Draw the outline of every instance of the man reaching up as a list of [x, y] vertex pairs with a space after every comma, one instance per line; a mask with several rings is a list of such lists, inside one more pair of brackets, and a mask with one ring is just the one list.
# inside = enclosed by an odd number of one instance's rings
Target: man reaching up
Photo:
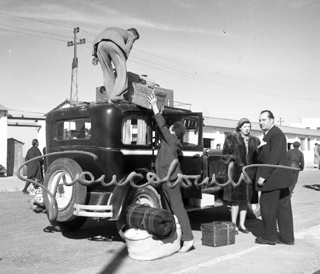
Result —
[[[162, 139], [156, 160], [156, 173], [161, 180], [166, 177], [171, 164], [182, 152], [182, 139], [185, 132], [185, 126], [179, 121], [174, 123], [168, 128], [164, 119], [157, 106], [157, 99], [154, 94], [149, 94], [149, 101], [155, 115], [154, 117], [160, 130]], [[183, 245], [179, 252], [187, 252], [194, 246], [194, 238], [193, 236], [189, 218], [183, 204], [181, 192], [181, 185], [179, 184], [173, 188], [169, 188], [166, 182], [162, 184], [162, 200], [164, 200], [164, 207], [175, 215], [178, 219], [181, 228]], [[175, 182], [178, 173], [182, 174], [182, 172], [179, 164], [170, 179], [170, 182]]]

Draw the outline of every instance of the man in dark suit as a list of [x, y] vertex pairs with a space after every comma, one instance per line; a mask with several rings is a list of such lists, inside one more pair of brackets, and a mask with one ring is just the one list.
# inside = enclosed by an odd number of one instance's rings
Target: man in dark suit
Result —
[[[180, 122], [176, 122], [168, 128], [165, 120], [158, 108], [157, 99], [154, 94], [150, 94], [148, 100], [152, 108], [155, 115], [154, 117], [161, 133], [162, 141], [157, 155], [156, 164], [156, 172], [160, 179], [165, 178], [168, 174], [169, 168], [172, 162], [176, 159], [178, 159], [182, 152], [182, 139], [185, 132], [185, 126]], [[168, 187], [167, 182], [162, 185], [162, 199], [164, 207], [175, 215], [178, 219], [181, 228], [183, 244], [179, 252], [188, 252], [193, 248], [194, 242], [194, 238], [189, 218], [183, 203], [180, 184], [173, 188]], [[178, 173], [182, 174], [180, 163], [170, 178], [170, 182], [175, 182]]]
[[[288, 169], [268, 167], [259, 167], [257, 174], [257, 190], [261, 191], [260, 204], [263, 225], [265, 229], [261, 237], [256, 238], [256, 243], [273, 245], [278, 244], [294, 245], [294, 236], [293, 221], [291, 203], [291, 197], [289, 187], [293, 184], [292, 171]], [[289, 166], [287, 155], [287, 144], [285, 135], [279, 128], [274, 125], [274, 117], [271, 111], [265, 110], [260, 113], [259, 121], [261, 129], [264, 131], [264, 137], [259, 149], [258, 163], [263, 164]], [[277, 225], [279, 230], [279, 238], [278, 236]]]

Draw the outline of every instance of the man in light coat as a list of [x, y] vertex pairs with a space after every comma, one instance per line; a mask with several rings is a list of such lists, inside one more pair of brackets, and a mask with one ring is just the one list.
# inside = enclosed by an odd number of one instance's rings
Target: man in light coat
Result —
[[139, 34], [135, 28], [133, 28], [126, 30], [114, 27], [109, 27], [100, 33], [93, 41], [93, 58], [92, 62], [96, 66], [99, 62], [103, 71], [104, 83], [106, 90], [108, 102], [115, 101], [122, 102], [124, 99], [123, 95], [128, 91], [127, 82], [127, 72], [126, 61], [135, 41], [140, 38]]

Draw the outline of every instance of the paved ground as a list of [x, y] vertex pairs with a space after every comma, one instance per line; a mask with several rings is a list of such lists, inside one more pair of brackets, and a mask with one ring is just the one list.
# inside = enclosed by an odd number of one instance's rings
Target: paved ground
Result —
[[23, 188], [25, 184], [26, 183], [22, 181], [16, 176], [12, 176], [8, 177], [0, 177], [0, 192], [12, 192], [21, 191]]
[[99, 274], [166, 273], [172, 273], [176, 274], [187, 273], [257, 273], [261, 274], [280, 273], [303, 273], [308, 274], [320, 272], [320, 171], [309, 168], [300, 174], [300, 179], [292, 198], [295, 226], [295, 232], [296, 242], [294, 246], [279, 245], [273, 246], [262, 246], [254, 243], [254, 239], [261, 234], [262, 228], [261, 219], [248, 220], [246, 224], [251, 234], [239, 234], [234, 245], [212, 248], [201, 244], [202, 235], [200, 229], [201, 223], [216, 221], [225, 221], [230, 219], [230, 213], [228, 207], [222, 207], [189, 213], [196, 242], [195, 249], [186, 254], [175, 254], [169, 257], [153, 261], [137, 261], [129, 258], [126, 245], [118, 236], [114, 223], [106, 221], [98, 222], [88, 221], [81, 230], [76, 233], [59, 233], [52, 231], [45, 214], [35, 214], [29, 208], [28, 201], [31, 197], [20, 192], [24, 185], [18, 178], [0, 178], [0, 214], [2, 222], [0, 229], [0, 273], [61, 273]]

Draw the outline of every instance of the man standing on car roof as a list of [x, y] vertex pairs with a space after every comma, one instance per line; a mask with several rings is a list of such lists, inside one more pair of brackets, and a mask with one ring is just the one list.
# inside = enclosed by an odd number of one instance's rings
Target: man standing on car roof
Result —
[[[124, 100], [123, 96], [127, 91], [127, 72], [126, 61], [134, 43], [140, 36], [137, 30], [133, 28], [126, 30], [114, 27], [109, 27], [100, 33], [93, 41], [93, 50], [92, 55], [94, 56], [92, 62], [94, 66], [99, 62], [103, 71], [104, 83], [106, 90], [108, 101], [116, 101], [120, 102]], [[113, 67], [116, 69], [114, 73]]]

